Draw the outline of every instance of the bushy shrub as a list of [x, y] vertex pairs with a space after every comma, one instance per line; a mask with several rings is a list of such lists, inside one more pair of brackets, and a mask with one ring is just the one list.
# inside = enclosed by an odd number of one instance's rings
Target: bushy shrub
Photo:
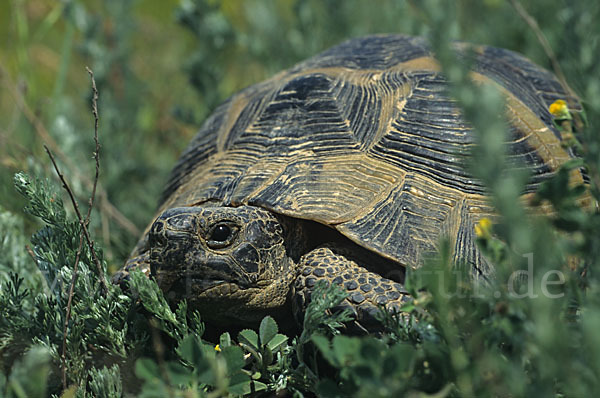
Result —
[[[528, 15], [519, 2], [475, 1], [453, 2], [381, 2], [380, 9], [363, 1], [304, 1], [273, 3], [255, 0], [245, 3], [198, 1], [183, 1], [177, 12], [178, 21], [196, 36], [198, 47], [185, 63], [192, 83], [200, 92], [198, 113], [182, 102], [173, 108], [173, 117], [194, 125], [230, 92], [261, 78], [346, 37], [380, 30], [427, 34], [451, 84], [450, 93], [458, 99], [479, 140], [469, 169], [486, 184], [500, 217], [497, 222], [478, 224], [479, 245], [498, 273], [486, 283], [473, 283], [462, 264], [452, 264], [449, 243], [441, 241], [439, 254], [418, 270], [407, 274], [406, 286], [415, 299], [399, 314], [379, 313], [383, 332], [379, 335], [352, 337], [340, 333], [346, 314], [329, 311], [344, 297], [334, 286], [318, 285], [298, 335], [283, 335], [272, 318], [265, 317], [257, 330], [244, 329], [236, 335], [222, 333], [217, 341], [205, 341], [201, 314], [188, 310], [185, 301], [172, 309], [155, 283], [140, 273], [132, 273], [129, 291], [109, 283], [109, 265], [126, 254], [121, 246], [129, 225], [102, 200], [128, 187], [133, 170], [137, 182], [119, 201], [138, 196], [157, 197], [160, 187], [145, 191], [156, 179], [151, 154], [136, 158], [122, 155], [131, 145], [116, 133], [100, 134], [104, 147], [122, 148], [108, 153], [101, 166], [107, 175], [99, 195], [100, 212], [91, 212], [90, 223], [62, 201], [65, 197], [54, 181], [37, 177], [45, 160], [14, 176], [14, 185], [23, 199], [12, 199], [0, 212], [0, 396], [16, 397], [71, 396], [118, 397], [129, 395], [156, 397], [290, 394], [328, 396], [531, 396], [594, 396], [600, 389], [600, 286], [599, 281], [600, 219], [596, 204], [600, 196], [600, 82], [600, 67], [595, 56], [600, 52], [599, 4], [585, 1], [532, 5]], [[505, 134], [504, 121], [497, 117], [503, 106], [501, 96], [488, 88], [474, 86], [449, 48], [450, 40], [462, 38], [521, 49], [542, 64], [547, 55], [582, 97], [586, 113], [572, 115], [579, 120], [574, 148], [582, 158], [567, 164], [540, 188], [536, 200], [552, 207], [551, 216], [532, 215], [520, 203], [518, 197], [527, 175], [507, 173], [502, 138]], [[146, 119], [152, 106], [140, 100], [143, 84], [130, 67], [127, 40], [120, 42], [110, 58], [98, 16], [78, 2], [63, 2], [73, 28], [85, 33], [83, 51], [94, 61], [101, 95], [101, 119], [117, 131], [131, 125], [138, 137], [152, 125]], [[62, 104], [47, 115], [64, 153], [91, 153], [94, 149], [74, 132]], [[75, 174], [67, 156], [58, 162], [71, 182], [75, 197], [88, 197], [94, 172]], [[99, 242], [90, 242], [106, 228], [102, 216], [121, 221], [103, 245], [121, 254], [106, 256]], [[129, 2], [108, 1], [107, 8], [112, 20], [124, 21], [132, 8]], [[590, 182], [585, 186], [571, 186], [568, 171], [585, 166]], [[116, 68], [126, 76], [127, 96], [119, 98], [112, 73]], [[135, 214], [132, 219], [150, 218], [151, 205], [145, 203], [145, 214]], [[24, 203], [28, 219], [15, 210], [17, 203]], [[118, 28], [114, 34], [125, 39], [132, 31]], [[225, 71], [220, 66], [234, 59], [236, 65]], [[115, 166], [119, 158], [129, 159], [120, 169]], [[37, 230], [29, 240], [26, 231], [34, 225]], [[291, 45], [281, 46], [280, 31]], [[76, 159], [82, 170], [94, 170]], [[587, 206], [582, 206], [582, 195], [587, 195]], [[481, 14], [490, 20], [479, 24]]]

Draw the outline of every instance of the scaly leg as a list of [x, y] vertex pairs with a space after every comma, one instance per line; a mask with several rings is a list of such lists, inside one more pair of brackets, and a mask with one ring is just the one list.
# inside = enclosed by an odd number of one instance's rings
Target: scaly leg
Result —
[[370, 271], [349, 256], [343, 248], [338, 248], [334, 245], [328, 245], [317, 248], [300, 258], [299, 274], [294, 287], [294, 312], [297, 320], [303, 319], [303, 314], [310, 299], [311, 292], [318, 281], [323, 280], [338, 285], [348, 293], [348, 297], [340, 304], [341, 308], [350, 308], [354, 316], [353, 324], [347, 325], [349, 332], [354, 333], [381, 331], [382, 324], [374, 318], [380, 306], [384, 306], [388, 311], [399, 310], [402, 305], [411, 299], [403, 285]]

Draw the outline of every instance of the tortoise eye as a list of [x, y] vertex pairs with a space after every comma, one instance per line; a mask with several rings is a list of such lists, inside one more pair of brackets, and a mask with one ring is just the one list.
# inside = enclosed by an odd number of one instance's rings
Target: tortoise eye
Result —
[[218, 224], [212, 231], [210, 239], [214, 241], [220, 242], [224, 242], [227, 241], [230, 236], [232, 231], [230, 227], [224, 224]]
[[228, 223], [220, 222], [214, 226], [210, 232], [207, 243], [210, 248], [216, 249], [223, 248], [227, 246], [232, 242], [235, 237], [237, 231], [236, 227], [231, 225]]

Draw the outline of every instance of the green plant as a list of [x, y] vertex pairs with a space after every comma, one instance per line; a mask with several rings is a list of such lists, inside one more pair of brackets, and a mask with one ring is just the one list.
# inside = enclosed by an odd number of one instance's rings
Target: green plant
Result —
[[[293, 394], [331, 396], [595, 396], [600, 389], [600, 285], [597, 272], [600, 255], [600, 219], [596, 204], [600, 197], [600, 89], [598, 64], [600, 4], [588, 1], [528, 3], [466, 0], [454, 3], [434, 1], [379, 2], [302, 0], [285, 2], [253, 1], [238, 7], [234, 2], [184, 1], [178, 5], [177, 18], [192, 38], [147, 15], [168, 13], [162, 8], [153, 11], [148, 3], [67, 1], [48, 5], [39, 25], [27, 2], [12, 1], [11, 19], [0, 10], [0, 30], [10, 32], [13, 15], [17, 34], [1, 48], [0, 77], [12, 100], [0, 99], [0, 119], [11, 121], [0, 129], [0, 180], [3, 206], [0, 210], [0, 397], [73, 396], [197, 396]], [[129, 291], [103, 283], [137, 237], [111, 207], [108, 198], [139, 224], [150, 219], [159, 184], [174, 157], [209, 110], [229, 94], [347, 37], [381, 31], [428, 35], [451, 85], [448, 93], [458, 100], [478, 136], [470, 170], [486, 184], [501, 217], [493, 223], [480, 225], [479, 244], [498, 273], [484, 283], [474, 283], [465, 267], [452, 264], [448, 243], [441, 242], [439, 254], [420, 269], [408, 272], [406, 286], [415, 300], [405, 306], [405, 314], [380, 313], [384, 329], [380, 335], [346, 337], [340, 330], [348, 314], [327, 312], [344, 297], [334, 286], [319, 286], [298, 335], [283, 335], [272, 318], [266, 317], [257, 330], [244, 329], [236, 337], [224, 332], [217, 341], [205, 341], [201, 314], [188, 309], [185, 301], [172, 308], [152, 279], [133, 272]], [[537, 192], [537, 204], [552, 206], [553, 214], [545, 217], [531, 215], [516, 201], [527, 175], [512, 172], [504, 154], [505, 122], [496, 117], [503, 105], [497, 92], [471, 84], [466, 66], [455, 58], [448, 45], [456, 38], [516, 49], [548, 68], [560, 67], [568, 82], [582, 98], [586, 112], [572, 125], [582, 159], [566, 165]], [[83, 59], [97, 72], [100, 94], [102, 156], [98, 208], [90, 213], [89, 230], [93, 247], [82, 238], [82, 220], [66, 205], [55, 181], [36, 176], [49, 175], [50, 162], [43, 161], [36, 137], [44, 137], [67, 175], [76, 198], [88, 197], [93, 185], [93, 167], [82, 160], [94, 147], [83, 132], [88, 123], [79, 103], [82, 81], [69, 65]], [[179, 78], [165, 79], [164, 64], [185, 64], [191, 83], [200, 91], [197, 99]], [[132, 56], [132, 48], [151, 49], [157, 44], [168, 54], [145, 67]], [[165, 43], [144, 42], [127, 23], [139, 15], [145, 18], [138, 26], [147, 37], [155, 30]], [[580, 187], [569, 184], [569, 170], [586, 167], [589, 183]], [[61, 44], [56, 69], [40, 49], [52, 52], [51, 40]], [[50, 71], [37, 76], [35, 59], [47, 59]], [[18, 210], [25, 203], [27, 218]]]

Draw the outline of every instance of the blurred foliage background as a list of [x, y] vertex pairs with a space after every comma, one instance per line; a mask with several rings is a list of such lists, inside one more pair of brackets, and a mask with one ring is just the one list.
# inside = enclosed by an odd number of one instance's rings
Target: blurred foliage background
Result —
[[[91, 88], [85, 65], [93, 69], [99, 90], [101, 169], [98, 213], [92, 217], [96, 237], [101, 238], [113, 270], [119, 266], [151, 217], [161, 190], [178, 155], [213, 108], [237, 90], [260, 81], [297, 62], [348, 38], [372, 33], [397, 32], [416, 35], [427, 34], [430, 21], [419, 2], [387, 0], [364, 1], [360, 0], [160, 0], [4, 0], [0, 12], [0, 177], [0, 206], [17, 214], [24, 204], [11, 185], [14, 173], [20, 171], [38, 175], [53, 175], [43, 149], [44, 143], [54, 152], [78, 195], [84, 199], [90, 190], [93, 173], [93, 120], [90, 110]], [[459, 0], [453, 17], [455, 36], [463, 40], [508, 48], [525, 54], [538, 64], [550, 68], [550, 61], [532, 30], [519, 16], [510, 2], [498, 0]], [[575, 31], [591, 26], [597, 2], [580, 0], [571, 2], [526, 2], [527, 11], [534, 16], [561, 63], [583, 70], [597, 60], [597, 54], [578, 50], [586, 43], [569, 42]], [[578, 70], [569, 70], [570, 85], [581, 95], [586, 90], [600, 91], [597, 81], [577, 82]], [[34, 231], [33, 219], [27, 219], [26, 230]], [[439, 8], [440, 1], [428, 1], [428, 7]]]
[[[578, 133], [592, 197], [600, 200], [600, 24], [600, 2], [594, 0], [540, 2], [511, 0], [336, 0], [79, 0], [2, 0], [0, 15], [0, 217], [0, 391], [16, 392], [12, 396], [45, 396], [47, 391], [73, 396], [121, 396], [121, 385], [147, 396], [187, 396], [252, 393], [252, 388], [333, 396], [423, 396], [596, 396], [600, 390], [600, 277], [600, 217], [597, 209], [581, 209], [575, 201], [582, 190], [568, 184], [568, 166], [538, 192], [556, 211], [552, 217], [529, 219], [518, 202], [523, 177], [502, 172], [506, 165], [500, 139], [505, 127], [498, 115], [502, 99], [474, 86], [447, 46], [453, 38], [516, 50], [549, 70], [559, 64], [569, 84], [585, 104], [589, 126]], [[480, 247], [495, 265], [499, 275], [487, 287], [465, 283], [451, 271], [449, 246], [442, 244], [439, 258], [407, 277], [406, 285], [415, 299], [412, 311], [419, 321], [409, 325], [387, 318], [386, 335], [359, 338], [333, 336], [337, 319], [318, 319], [304, 324], [300, 336], [280, 336], [272, 319], [262, 322], [258, 333], [247, 330], [237, 336], [220, 335], [221, 355], [213, 345], [199, 340], [204, 328], [197, 313], [188, 314], [183, 301], [173, 313], [155, 283], [138, 273], [129, 296], [111, 284], [106, 295], [95, 285], [105, 272], [96, 268], [85, 245], [81, 258], [76, 246], [79, 227], [67, 200], [59, 201], [59, 184], [42, 146], [48, 145], [84, 207], [92, 185], [94, 170], [90, 80], [84, 66], [92, 68], [99, 91], [101, 162], [99, 193], [91, 220], [92, 234], [112, 270], [118, 269], [152, 215], [173, 163], [209, 113], [229, 95], [348, 38], [373, 33], [398, 32], [429, 37], [450, 82], [451, 93], [459, 101], [479, 141], [473, 157], [495, 167], [470, 167], [489, 189], [504, 223], [494, 224], [494, 237], [480, 238]], [[561, 271], [566, 277], [559, 299], [540, 295], [536, 300], [511, 295], [504, 281], [529, 266], [521, 253], [535, 253], [536, 287], [548, 272]], [[166, 367], [156, 341], [155, 328], [177, 342], [177, 350], [166, 351]], [[326, 318], [324, 308], [335, 307], [336, 292], [330, 291], [307, 314]], [[77, 258], [81, 259], [73, 297], [67, 290]], [[436, 276], [457, 295], [447, 297]], [[65, 302], [74, 297], [70, 324]], [[16, 193], [12, 176], [22, 170], [15, 182], [22, 195]], [[45, 183], [37, 177], [53, 177], [53, 184]], [[139, 312], [140, 299], [147, 313]]]

